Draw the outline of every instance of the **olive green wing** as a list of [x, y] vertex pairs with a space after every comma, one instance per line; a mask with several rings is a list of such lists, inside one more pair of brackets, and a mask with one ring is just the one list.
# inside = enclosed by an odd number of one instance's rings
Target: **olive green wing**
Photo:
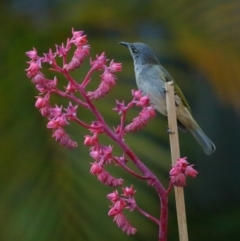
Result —
[[166, 82], [170, 81], [174, 81], [174, 90], [176, 94], [180, 97], [183, 103], [190, 112], [191, 112], [190, 106], [189, 105], [185, 97], [180, 89], [171, 76], [167, 71], [165, 68], [160, 65], [161, 73], [162, 76], [161, 76], [164, 81]]
[[183, 103], [187, 108], [191, 113], [191, 111], [190, 107], [185, 97], [182, 92], [178, 86], [175, 82], [174, 80], [174, 89], [175, 93], [179, 96]]

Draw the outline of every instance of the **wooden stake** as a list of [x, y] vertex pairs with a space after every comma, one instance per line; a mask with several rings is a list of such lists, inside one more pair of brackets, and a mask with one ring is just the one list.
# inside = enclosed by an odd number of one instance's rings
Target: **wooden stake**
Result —
[[[168, 116], [168, 122], [170, 141], [171, 152], [172, 162], [173, 166], [175, 164], [177, 159], [180, 158], [179, 142], [178, 137], [178, 132], [176, 114], [175, 100], [174, 95], [175, 95], [174, 90], [174, 85], [173, 81], [165, 83], [166, 95], [167, 110]], [[178, 220], [179, 238], [180, 241], [188, 241], [188, 236], [186, 218], [184, 195], [183, 188], [179, 187], [174, 187], [176, 203], [177, 217]]]

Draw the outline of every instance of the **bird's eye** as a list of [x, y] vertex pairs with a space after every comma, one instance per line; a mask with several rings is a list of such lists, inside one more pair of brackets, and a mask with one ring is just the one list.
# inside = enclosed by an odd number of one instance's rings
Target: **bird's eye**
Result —
[[132, 52], [134, 53], [138, 53], [138, 50], [136, 48], [132, 47]]

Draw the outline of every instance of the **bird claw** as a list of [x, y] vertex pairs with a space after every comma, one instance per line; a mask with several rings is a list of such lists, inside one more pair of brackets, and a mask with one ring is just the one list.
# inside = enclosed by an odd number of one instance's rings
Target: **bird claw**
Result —
[[167, 125], [166, 129], [167, 127], [167, 133], [170, 134], [174, 134], [175, 132], [170, 130], [170, 129]]

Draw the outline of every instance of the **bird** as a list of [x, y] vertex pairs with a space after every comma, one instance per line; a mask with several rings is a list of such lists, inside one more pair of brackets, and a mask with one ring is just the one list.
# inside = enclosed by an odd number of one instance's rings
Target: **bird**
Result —
[[194, 119], [191, 113], [190, 107], [187, 101], [182, 92], [174, 80], [168, 72], [160, 63], [156, 56], [152, 50], [149, 46], [143, 43], [137, 42], [133, 43], [123, 42], [118, 43], [127, 47], [130, 52], [134, 62], [134, 66], [136, 82], [138, 89], [142, 91], [143, 95], [148, 95], [151, 103], [155, 109], [163, 115], [167, 116], [166, 96], [165, 83], [169, 81], [173, 81], [174, 83], [175, 100], [177, 121], [179, 130], [186, 132], [188, 129], [202, 148], [203, 151], [208, 155], [212, 154], [216, 149], [216, 147], [210, 139], [206, 135], [202, 130], [198, 124]]

